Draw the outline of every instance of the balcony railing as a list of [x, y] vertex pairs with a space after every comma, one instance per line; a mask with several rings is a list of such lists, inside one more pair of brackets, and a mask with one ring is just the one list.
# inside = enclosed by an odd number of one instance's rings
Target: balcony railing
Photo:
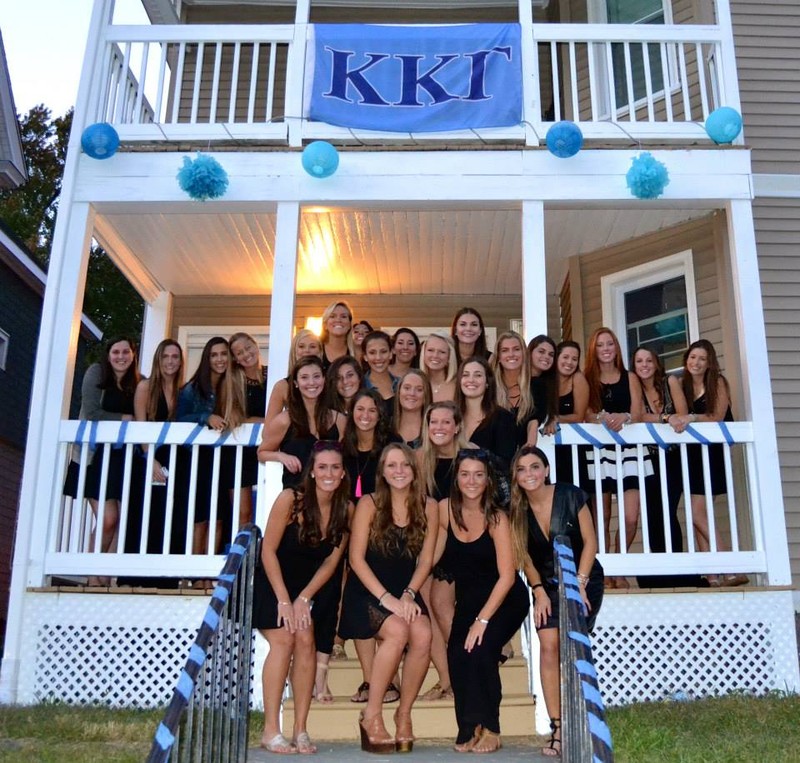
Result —
[[[111, 121], [124, 141], [167, 141], [254, 140], [299, 145], [306, 139], [354, 140], [353, 130], [303, 119], [304, 76], [308, 38], [305, 26], [282, 25], [176, 26], [108, 26], [101, 45], [86, 122]], [[734, 70], [720, 27], [699, 25], [537, 24], [523, 29], [524, 114], [521, 125], [472, 131], [414, 134], [413, 139], [440, 140], [542, 142], [550, 124], [563, 118], [578, 122], [587, 138], [624, 142], [650, 139], [683, 141], [706, 137], [701, 124], [712, 109], [738, 100], [738, 94], [725, 92]], [[410, 138], [406, 133], [381, 133], [358, 130], [358, 136], [390, 143]]]
[[[240, 476], [236, 476], [233, 491], [220, 491], [222, 450], [235, 449], [235, 475], [241, 474], [242, 447], [258, 443], [260, 425], [247, 425], [226, 436], [191, 424], [176, 424], [63, 421], [59, 433], [60, 469], [55, 482], [60, 488], [70, 460], [77, 459], [77, 498], [62, 496], [52, 504], [44, 570], [47, 576], [114, 575], [184, 577], [211, 577], [221, 561], [214, 551], [232, 540], [238, 528]], [[690, 432], [677, 435], [667, 425], [630, 425], [617, 435], [598, 425], [564, 425], [556, 438], [542, 438], [545, 449], [558, 443], [572, 448], [573, 474], [580, 474], [579, 459], [585, 459], [585, 449], [608, 445], [619, 449], [623, 443], [637, 446], [640, 481], [641, 521], [636, 543], [628, 551], [622, 523], [621, 552], [613, 553], [605, 545], [602, 512], [598, 512], [600, 555], [608, 575], [721, 574], [731, 572], [766, 573], [767, 567], [751, 423], [737, 422], [722, 426], [714, 424], [695, 425]], [[665, 447], [676, 444], [680, 452], [684, 499], [679, 510], [686, 551], [656, 553], [650, 548], [648, 523], [654, 516], [647, 509], [648, 495], [657, 494], [667, 547], [671, 549], [666, 475], [645, 490], [645, 457], [648, 446], [657, 446], [661, 475], [665, 475]], [[712, 550], [700, 551], [694, 537], [688, 494], [687, 446], [702, 443], [706, 493], [710, 490], [708, 447], [712, 442], [723, 445], [728, 494], [715, 503], [708, 493], [706, 507]], [[113, 449], [124, 452], [123, 485], [116, 553], [102, 553], [95, 526], [102, 523], [110, 457]], [[280, 468], [274, 463], [261, 468], [258, 487], [261, 497], [257, 523], [263, 527], [273, 499], [281, 489]], [[86, 474], [93, 450], [106, 449], [100, 476], [100, 493], [96, 517], [85, 496]], [[192, 536], [196, 509], [209, 506], [209, 545], [200, 553], [192, 553]], [[155, 447], [169, 448], [163, 464], [170, 471], [165, 485], [154, 485], [145, 475], [151, 476]], [[201, 475], [200, 447], [212, 447], [211, 475]], [[216, 523], [228, 511], [223, 538], [216, 537]], [[599, 482], [588, 486], [598, 505], [602, 505]], [[719, 530], [729, 551], [716, 546], [715, 529]], [[617, 484], [617, 506], [622, 506], [622, 481]], [[209, 497], [215, 496], [226, 493], [221, 504]], [[153, 526], [158, 548], [153, 548]]]

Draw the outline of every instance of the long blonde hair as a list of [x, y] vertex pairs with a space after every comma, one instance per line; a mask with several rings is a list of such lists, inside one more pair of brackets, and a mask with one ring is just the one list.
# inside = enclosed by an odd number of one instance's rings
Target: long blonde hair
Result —
[[219, 385], [218, 400], [216, 412], [225, 420], [227, 429], [233, 430], [245, 422], [247, 418], [246, 387], [246, 375], [244, 369], [231, 359], [227, 370], [220, 380]]
[[439, 331], [435, 331], [430, 333], [426, 339], [422, 344], [420, 352], [420, 369], [430, 376], [430, 369], [426, 366], [424, 358], [426, 347], [429, 339], [433, 337], [441, 340], [445, 342], [449, 349], [449, 357], [445, 383], [450, 383], [455, 379], [458, 367], [455, 344], [449, 334]]
[[417, 376], [422, 380], [423, 388], [422, 412], [424, 418], [424, 413], [430, 405], [432, 401], [432, 393], [430, 381], [426, 373], [419, 369], [411, 368], [400, 377], [397, 386], [397, 391], [394, 396], [393, 411], [393, 418], [392, 420], [395, 430], [399, 430], [400, 425], [404, 411], [400, 403], [400, 397], [399, 393], [403, 383], [406, 378], [413, 375]]
[[503, 376], [503, 369], [500, 363], [500, 350], [502, 342], [509, 339], [515, 340], [519, 345], [521, 351], [522, 359], [518, 382], [520, 390], [520, 396], [516, 419], [519, 424], [526, 422], [534, 410], [534, 401], [531, 393], [530, 374], [530, 357], [523, 337], [515, 331], [508, 330], [501, 333], [497, 338], [495, 346], [495, 351], [490, 360], [490, 365], [493, 371], [496, 383], [498, 405], [507, 410], [512, 411], [512, 406], [509, 399], [508, 389]]
[[288, 368], [292, 369], [295, 365], [298, 359], [297, 354], [299, 343], [304, 339], [310, 338], [316, 341], [319, 346], [319, 353], [316, 355], [321, 358], [322, 356], [322, 342], [320, 338], [310, 330], [306, 329], [300, 329], [295, 335], [291, 342]]
[[[549, 468], [549, 461], [545, 453], [536, 446], [525, 445], [518, 450], [513, 459], [510, 472], [511, 486], [511, 499], [509, 513], [509, 518], [512, 536], [512, 545], [515, 567], [521, 570], [528, 556], [527, 542], [528, 543], [529, 502], [526, 494], [519, 486], [516, 479], [517, 468], [521, 458], [531, 455], [539, 459], [545, 468]], [[549, 476], [545, 479], [545, 484], [550, 484]]]
[[173, 420], [176, 412], [178, 392], [183, 385], [184, 363], [183, 351], [180, 344], [175, 340], [169, 338], [161, 341], [156, 348], [153, 358], [151, 374], [148, 380], [148, 391], [146, 407], [146, 416], [148, 421], [155, 421], [164, 380], [161, 369], [161, 361], [165, 350], [173, 345], [179, 349], [180, 365], [172, 380], [172, 407], [168, 415], [168, 420]]
[[329, 338], [327, 326], [327, 322], [336, 307], [343, 307], [347, 310], [350, 320], [350, 328], [346, 336], [346, 342], [349, 355], [355, 356], [355, 347], [353, 339], [352, 330], [355, 321], [353, 311], [350, 305], [345, 300], [338, 300], [329, 304], [325, 309], [322, 316], [322, 326], [319, 337], [323, 350], [324, 357], [324, 347], [328, 342]]
[[423, 419], [422, 434], [422, 443], [420, 448], [421, 456], [421, 475], [429, 495], [433, 496], [435, 492], [435, 472], [438, 456], [435, 448], [429, 437], [430, 418], [433, 411], [440, 409], [450, 411], [457, 428], [454, 440], [453, 463], [457, 452], [465, 447], [467, 443], [462, 424], [462, 415], [454, 401], [439, 401], [433, 403], [427, 408]]

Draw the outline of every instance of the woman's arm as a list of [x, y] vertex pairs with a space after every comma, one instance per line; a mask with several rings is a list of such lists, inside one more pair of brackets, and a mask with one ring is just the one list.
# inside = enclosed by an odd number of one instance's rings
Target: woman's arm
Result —
[[528, 581], [532, 591], [534, 603], [534, 623], [538, 628], [545, 624], [552, 611], [550, 599], [544, 587], [541, 576], [532, 561], [529, 555], [526, 555], [523, 571]]
[[584, 504], [578, 511], [578, 519], [581, 536], [583, 543], [583, 547], [577, 568], [577, 576], [579, 583], [579, 592], [588, 612], [591, 608], [585, 589], [597, 554], [598, 546], [596, 533], [588, 505]]
[[559, 420], [564, 423], [580, 423], [584, 421], [588, 405], [589, 397], [589, 387], [585, 377], [582, 372], [578, 371], [573, 375], [573, 390], [574, 410], [572, 414], [568, 414], [563, 416], [559, 416]]
[[270, 395], [264, 420], [265, 425], [269, 423], [280, 413], [285, 409], [289, 390], [287, 379], [280, 379], [275, 384]]
[[442, 557], [446, 543], [448, 531], [449, 515], [449, 508], [450, 504], [449, 499], [444, 499], [439, 502], [437, 507], [438, 525], [438, 529], [432, 564], [436, 565]]
[[[149, 394], [150, 379], [142, 379], [137, 385], [134, 396], [134, 417], [136, 421], [147, 422], [147, 406]], [[151, 478], [153, 482], [166, 483], [162, 466], [158, 461], [154, 459], [152, 469]], [[147, 454], [149, 447], [148, 443], [142, 443], [141, 448], [144, 454]]]
[[262, 439], [257, 450], [257, 458], [261, 463], [276, 462], [282, 464], [290, 473], [297, 474], [303, 469], [300, 459], [295, 456], [281, 452], [279, 448], [282, 441], [289, 429], [290, 425], [289, 414], [283, 410], [277, 417], [265, 425], [262, 434]]
[[368, 544], [371, 524], [376, 508], [372, 495], [368, 495], [361, 498], [357, 503], [352, 523], [349, 550], [349, 561], [352, 572], [356, 574], [366, 589], [385, 606], [388, 599], [394, 598], [389, 595], [383, 596], [387, 591], [366, 562], [365, 557]]
[[631, 402], [630, 416], [625, 423], [634, 423], [642, 421], [642, 417], [644, 412], [643, 394], [641, 384], [637, 376], [629, 370], [628, 374]]
[[424, 541], [418, 558], [418, 562], [414, 573], [408, 585], [416, 594], [430, 574], [432, 569], [435, 551], [438, 547], [438, 540], [440, 520], [439, 513], [439, 507], [436, 501], [427, 497], [425, 510], [427, 525]]
[[212, 415], [214, 406], [213, 401], [205, 401], [201, 399], [199, 393], [192, 383], [188, 383], [181, 388], [179, 392], [176, 408], [176, 422], [195, 423], [204, 426], [209, 425], [210, 416]]
[[86, 370], [82, 381], [80, 418], [95, 421], [118, 421], [124, 419], [123, 415], [106, 411], [102, 405], [104, 391], [97, 386], [102, 381], [102, 367], [98, 364], [94, 364]]
[[667, 376], [667, 383], [672, 399], [676, 414], [680, 415], [684, 415], [688, 414], [688, 404], [680, 380], [674, 376]]
[[277, 551], [290, 518], [295, 493], [290, 488], [281, 492], [275, 501], [270, 512], [262, 541], [261, 560], [268, 580], [278, 602], [278, 615], [275, 628], [284, 627], [291, 633], [295, 633], [298, 626], [277, 556]]
[[475, 621], [470, 628], [466, 637], [465, 646], [466, 651], [470, 652], [476, 644], [481, 644], [488, 622], [492, 618], [503, 602], [514, 583], [516, 572], [514, 564], [510, 526], [505, 513], [499, 512], [497, 516], [497, 522], [489, 527], [489, 532], [494, 544], [497, 559], [498, 579], [487, 600], [479, 611]]

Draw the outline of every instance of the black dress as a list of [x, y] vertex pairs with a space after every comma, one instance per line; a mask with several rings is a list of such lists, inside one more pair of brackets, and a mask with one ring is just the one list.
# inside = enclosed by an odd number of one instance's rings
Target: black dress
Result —
[[479, 538], [471, 542], [459, 541], [449, 524], [445, 551], [452, 562], [455, 581], [456, 602], [451, 634], [447, 648], [458, 730], [457, 744], [471, 740], [477, 724], [499, 734], [499, 711], [502, 694], [499, 666], [502, 647], [509, 641], [525, 619], [529, 608], [529, 597], [525, 586], [519, 576], [515, 576], [514, 584], [486, 627], [482, 642], [468, 653], [464, 647], [468, 632], [499, 578], [494, 542], [487, 528]]
[[[727, 493], [727, 482], [725, 473], [724, 452], [724, 445], [720, 443], [708, 445], [710, 487], [712, 497]], [[687, 450], [687, 457], [689, 473], [690, 493], [694, 495], [705, 495], [705, 486], [702, 459], [702, 445], [688, 445]], [[690, 403], [689, 412], [699, 415], [709, 413], [705, 391], [701, 396]], [[733, 421], [732, 409], [728, 406], [723, 421], [728, 422]]]
[[[261, 379], [251, 379], [246, 376], [246, 413], [248, 418], [257, 417], [264, 419], [266, 409], [266, 396], [267, 366], [261, 366]], [[251, 486], [257, 484], [258, 469], [257, 446], [245, 446], [242, 452], [242, 486]], [[231, 448], [234, 454], [236, 450]]]
[[498, 461], [495, 465], [500, 471], [507, 472], [519, 445], [519, 432], [514, 415], [503, 408], [497, 408], [493, 414], [481, 422], [469, 438], [470, 442], [485, 450], [489, 451], [497, 457]]
[[[384, 622], [392, 613], [380, 605], [377, 598], [369, 592], [351, 568], [344, 590], [339, 628], [339, 636], [343, 639], [369, 639], [376, 635]], [[365, 554], [366, 563], [388, 593], [398, 598], [402, 595], [403, 589], [409, 585], [417, 566], [417, 557], [409, 555], [407, 549], [406, 528], [394, 525], [391, 531], [392, 537], [388, 554], [369, 544]], [[416, 600], [424, 615], [428, 615], [427, 607], [420, 596]]]
[[[579, 524], [578, 513], [587, 502], [588, 496], [582, 489], [572, 485], [561, 483], [556, 483], [553, 497], [549, 531], [547, 538], [532, 513], [528, 508], [528, 553], [540, 576], [551, 603], [551, 614], [542, 628], [557, 628], [559, 624], [558, 583], [556, 576], [553, 549], [553, 541], [556, 536], [563, 535], [569, 537], [577, 567], [584, 546]], [[602, 604], [604, 583], [603, 569], [599, 561], [595, 558], [586, 587], [586, 592], [592, 609], [587, 615], [587, 626], [591, 632]]]
[[[434, 474], [434, 490], [432, 496], [437, 502], [450, 497], [454, 471], [454, 459], [449, 457], [437, 458]], [[432, 572], [434, 579], [450, 583], [454, 582], [452, 567], [448, 554], [447, 545], [439, 560], [434, 566]]]
[[[277, 550], [277, 556], [286, 589], [292, 602], [311, 580], [327, 558], [333, 552], [334, 547], [329, 539], [323, 539], [316, 547], [302, 543], [300, 539], [300, 525], [297, 518], [299, 494], [295, 493], [295, 506], [291, 520], [285, 529]], [[253, 627], [260, 629], [277, 629], [277, 598], [264, 571], [263, 564], [259, 562], [254, 574], [253, 613]], [[315, 605], [310, 611], [316, 630], [319, 611]]]
[[[576, 446], [564, 445], [555, 445], [556, 479], [560, 482], [575, 484], [587, 490], [591, 489], [587, 473], [587, 452], [591, 449], [587, 446], [581, 445]], [[558, 398], [558, 416], [571, 415], [575, 413], [573, 389]], [[578, 451], [578, 475], [573, 473], [572, 451], [575, 446]]]
[[298, 487], [302, 481], [303, 471], [309, 460], [315, 443], [320, 440], [333, 441], [339, 441], [339, 431], [336, 422], [318, 437], [309, 432], [305, 434], [299, 434], [293, 425], [290, 425], [279, 446], [278, 450], [284, 453], [295, 456], [299, 459], [303, 467], [298, 473], [294, 474], [284, 467], [282, 480], [284, 488], [293, 487]]
[[[615, 447], [608, 446], [599, 449], [600, 461], [599, 478], [602, 480], [602, 493], [617, 493], [617, 475], [621, 472], [624, 491], [640, 489], [638, 475], [637, 446], [622, 446], [618, 455]], [[632, 405], [628, 372], [622, 372], [618, 381], [611, 384], [601, 384], [600, 396], [603, 410], [607, 413], [629, 413]], [[594, 448], [587, 450], [587, 470], [593, 493], [595, 475]], [[644, 477], [653, 475], [652, 461], [645, 449], [644, 462]]]

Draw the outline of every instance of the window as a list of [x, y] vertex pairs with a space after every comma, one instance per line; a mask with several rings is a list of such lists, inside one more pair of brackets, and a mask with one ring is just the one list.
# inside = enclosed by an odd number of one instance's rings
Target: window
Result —
[[9, 335], [0, 328], [0, 370], [6, 370], [9, 340]]
[[605, 276], [601, 280], [601, 286], [604, 324], [612, 328], [618, 336], [626, 363], [630, 366], [631, 355], [638, 345], [652, 348], [661, 358], [668, 371], [680, 367], [684, 350], [699, 336], [691, 250], [686, 251]]

